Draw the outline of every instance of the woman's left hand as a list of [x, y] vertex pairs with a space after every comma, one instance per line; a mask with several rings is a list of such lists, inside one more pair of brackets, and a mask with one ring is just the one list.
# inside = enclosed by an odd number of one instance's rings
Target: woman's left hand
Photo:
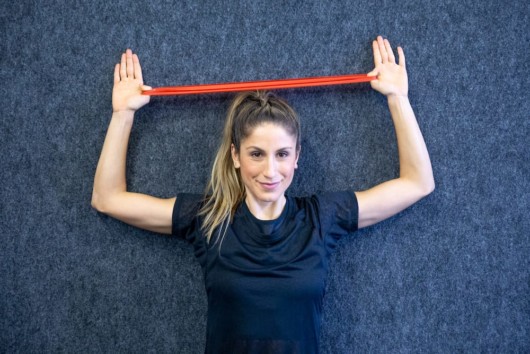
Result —
[[405, 56], [402, 48], [398, 47], [399, 64], [396, 63], [394, 54], [388, 40], [378, 36], [376, 40], [373, 41], [373, 51], [375, 68], [367, 75], [372, 76], [377, 76], [377, 80], [372, 80], [371, 83], [372, 88], [381, 93], [387, 96], [408, 96], [408, 81], [405, 63]]

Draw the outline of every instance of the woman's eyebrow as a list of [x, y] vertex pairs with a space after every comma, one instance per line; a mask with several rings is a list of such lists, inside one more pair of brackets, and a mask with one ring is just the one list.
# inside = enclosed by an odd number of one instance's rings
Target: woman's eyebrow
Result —
[[[245, 149], [247, 150], [253, 150], [251, 149], [257, 150], [261, 152], [261, 151], [265, 151], [264, 150], [256, 146], [250, 146]], [[286, 150], [291, 150], [294, 148], [291, 146], [287, 146], [289, 147], [284, 147], [277, 150], [277, 151]]]

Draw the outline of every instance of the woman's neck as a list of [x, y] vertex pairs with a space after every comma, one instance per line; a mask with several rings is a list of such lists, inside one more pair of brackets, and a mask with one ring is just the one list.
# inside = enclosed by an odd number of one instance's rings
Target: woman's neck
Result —
[[269, 202], [265, 202], [257, 201], [247, 195], [245, 202], [249, 210], [257, 219], [262, 220], [273, 220], [278, 218], [281, 214], [283, 210], [286, 203], [286, 199], [283, 194], [277, 201]]

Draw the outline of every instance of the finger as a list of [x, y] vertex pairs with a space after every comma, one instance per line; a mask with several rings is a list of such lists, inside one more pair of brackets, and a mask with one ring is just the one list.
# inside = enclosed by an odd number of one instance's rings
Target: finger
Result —
[[380, 53], [381, 53], [382, 62], [383, 64], [387, 62], [388, 62], [388, 56], [382, 36], [378, 36], [377, 40]]
[[133, 55], [134, 71], [134, 77], [139, 80], [143, 83], [142, 71], [138, 56], [135, 54]]
[[141, 91], [148, 91], [154, 89], [150, 86], [146, 85], [142, 85], [141, 89], [143, 90]]
[[126, 69], [126, 57], [125, 53], [123, 53], [121, 58], [120, 69], [120, 76], [121, 80], [123, 80], [127, 78]]
[[129, 49], [127, 49], [126, 55], [127, 67], [126, 69], [127, 73], [127, 77], [132, 79], [133, 77], [134, 79], [134, 69], [132, 57], [132, 51]]
[[373, 70], [366, 75], [368, 76], [376, 76], [378, 75], [378, 71], [379, 70], [375, 69]]
[[404, 68], [406, 68], [406, 64], [404, 52], [402, 48], [403, 47], [398, 47], [399, 65], [403, 67]]
[[382, 63], [382, 60], [378, 44], [376, 40], [374, 40], [372, 44], [373, 48], [374, 59], [374, 63], [376, 67]]
[[388, 55], [388, 58], [389, 62], [394, 63], [395, 63], [395, 57], [393, 51], [389, 42], [386, 38], [384, 41], [385, 48]]
[[115, 66], [114, 73], [114, 84], [116, 84], [120, 82], [120, 74], [119, 72], [120, 68], [120, 64], [116, 64]]

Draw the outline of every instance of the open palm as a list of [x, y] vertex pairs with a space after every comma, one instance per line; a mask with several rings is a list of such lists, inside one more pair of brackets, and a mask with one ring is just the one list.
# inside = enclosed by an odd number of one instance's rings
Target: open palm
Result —
[[378, 36], [376, 40], [373, 41], [373, 49], [375, 69], [367, 75], [372, 76], [377, 76], [377, 80], [372, 80], [371, 83], [372, 88], [385, 95], [408, 96], [408, 81], [406, 69], [404, 52], [402, 48], [398, 47], [399, 64], [396, 61], [392, 49], [388, 40]]
[[114, 85], [112, 98], [113, 110], [114, 112], [123, 111], [135, 111], [137, 110], [149, 102], [151, 96], [142, 95], [142, 89], [146, 90], [151, 88], [143, 85], [142, 72], [138, 56], [128, 49], [122, 54], [120, 63], [115, 65], [114, 78]]

